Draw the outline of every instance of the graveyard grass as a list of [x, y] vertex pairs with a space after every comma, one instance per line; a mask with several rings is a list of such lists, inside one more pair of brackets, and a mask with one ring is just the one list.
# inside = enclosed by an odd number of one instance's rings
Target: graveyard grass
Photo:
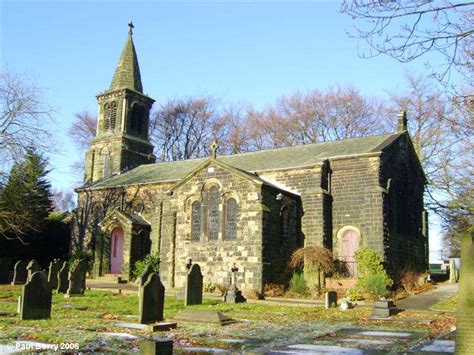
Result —
[[[449, 331], [455, 320], [455, 316], [446, 314], [420, 313], [405, 311], [395, 317], [400, 317], [400, 322], [385, 323], [378, 321], [369, 321], [371, 307], [358, 307], [352, 310], [344, 311], [334, 308], [293, 306], [257, 303], [227, 304], [215, 299], [204, 299], [203, 304], [192, 306], [193, 309], [208, 309], [221, 312], [240, 321], [234, 324], [225, 326], [178, 323], [178, 329], [159, 335], [172, 337], [177, 346], [207, 346], [230, 347], [235, 350], [239, 350], [266, 345], [277, 346], [294, 341], [311, 341], [318, 335], [330, 334], [342, 328], [357, 328], [413, 332], [424, 338], [432, 338]], [[53, 294], [52, 318], [48, 320], [22, 320], [16, 315], [17, 299], [21, 294], [22, 286], [0, 285], [0, 344], [11, 344], [17, 340], [29, 340], [53, 344], [68, 343], [79, 343], [82, 351], [127, 351], [138, 348], [138, 341], [104, 336], [106, 332], [126, 333], [148, 338], [151, 333], [117, 327], [117, 321], [138, 323], [138, 299], [136, 295], [118, 294], [102, 291], [86, 291], [83, 297], [64, 298], [62, 294]], [[165, 321], [184, 309], [184, 303], [173, 297], [165, 297]], [[255, 344], [244, 343], [220, 342], [222, 338], [229, 339], [249, 338], [257, 340]], [[433, 324], [405, 322], [404, 318], [433, 319]]]

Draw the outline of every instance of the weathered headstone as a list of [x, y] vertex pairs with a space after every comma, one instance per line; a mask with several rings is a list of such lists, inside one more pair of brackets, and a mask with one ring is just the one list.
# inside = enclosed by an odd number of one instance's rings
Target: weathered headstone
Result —
[[398, 313], [398, 309], [395, 304], [393, 300], [380, 300], [375, 302], [371, 317], [371, 319], [374, 319], [387, 318]]
[[15, 262], [14, 270], [14, 274], [13, 278], [12, 285], [16, 285], [23, 284], [26, 282], [28, 274], [27, 269], [27, 265], [29, 264], [25, 261], [21, 261], [21, 260], [16, 263]]
[[188, 273], [186, 278], [185, 291], [185, 298], [184, 302], [185, 306], [193, 305], [202, 304], [203, 282], [203, 276], [201, 272], [200, 266], [197, 264], [193, 264], [190, 269]]
[[23, 287], [21, 310], [21, 319], [25, 320], [30, 319], [47, 319], [51, 317], [52, 289], [48, 282], [46, 273], [42, 271], [36, 271]]
[[148, 324], [157, 322], [163, 320], [164, 308], [164, 302], [165, 288], [161, 281], [158, 273], [150, 273], [147, 280], [140, 289], [139, 306], [139, 322], [143, 324]]
[[473, 354], [474, 338], [474, 304], [473, 300], [474, 288], [474, 237], [468, 234], [467, 234], [462, 237], [461, 248], [461, 264], [459, 288], [458, 299], [458, 311], [455, 347], [456, 354]]
[[34, 273], [38, 271], [41, 271], [41, 267], [39, 263], [35, 260], [33, 258], [28, 264], [26, 268], [28, 273], [27, 278], [29, 281]]
[[[183, 286], [176, 295], [176, 298], [179, 300], [185, 300], [186, 284], [185, 282], [184, 288]], [[187, 262], [185, 265], [187, 271], [188, 273], [192, 265], [192, 259], [188, 257]]]
[[79, 261], [75, 267], [69, 273], [69, 287], [66, 293], [65, 297], [80, 296], [84, 295], [84, 293], [86, 286], [86, 282], [87, 264], [83, 261]]
[[12, 259], [3, 257], [4, 258], [0, 258], [0, 284], [3, 283], [8, 283], [9, 281], [11, 266], [11, 260]]
[[237, 273], [239, 269], [235, 266], [235, 263], [231, 269], [231, 270], [232, 275], [231, 284], [228, 290], [227, 289], [222, 297], [222, 301], [229, 303], [239, 303], [246, 302], [245, 298], [237, 287], [236, 284], [236, 273]]
[[141, 355], [173, 355], [173, 340], [167, 339], [146, 339], [139, 342], [140, 350]]
[[337, 307], [337, 292], [333, 291], [330, 291], [326, 293], [325, 298], [325, 306], [326, 308]]
[[64, 261], [61, 266], [57, 277], [57, 289], [58, 293], [66, 293], [69, 287], [69, 270], [68, 265], [66, 261]]
[[151, 265], [147, 265], [145, 269], [142, 273], [138, 279], [139, 290], [140, 289], [146, 281], [148, 280], [148, 276], [154, 272], [152, 267]]
[[54, 259], [49, 265], [48, 276], [48, 281], [53, 289], [57, 289], [58, 285], [58, 274], [62, 265], [62, 264], [58, 259]]

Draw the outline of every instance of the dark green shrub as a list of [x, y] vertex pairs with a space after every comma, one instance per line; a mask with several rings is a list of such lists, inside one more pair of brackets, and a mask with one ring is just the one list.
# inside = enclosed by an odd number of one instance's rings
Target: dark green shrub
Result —
[[292, 277], [290, 281], [289, 291], [303, 296], [307, 296], [309, 293], [309, 289], [304, 278], [304, 277], [303, 273], [295, 272]]
[[383, 276], [379, 274], [372, 274], [374, 275], [367, 276], [364, 281], [364, 286], [365, 292], [374, 297], [379, 298], [384, 297], [387, 291], [387, 289], [386, 282]]
[[151, 253], [144, 258], [135, 262], [134, 269], [132, 274], [133, 278], [137, 279], [145, 270], [149, 264], [152, 268], [154, 272], [159, 272], [160, 260], [160, 258], [159, 253]]

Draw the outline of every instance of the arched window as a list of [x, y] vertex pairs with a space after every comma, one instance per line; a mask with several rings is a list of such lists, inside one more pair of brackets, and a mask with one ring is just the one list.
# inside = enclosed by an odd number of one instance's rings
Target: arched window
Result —
[[218, 240], [219, 220], [219, 191], [218, 187], [214, 186], [209, 190], [209, 205], [208, 209], [209, 211], [208, 236], [209, 240]]
[[236, 224], [237, 220], [237, 201], [233, 198], [231, 198], [226, 201], [225, 210], [225, 231], [224, 235], [226, 240], [235, 240], [237, 232]]
[[201, 227], [201, 204], [199, 201], [195, 201], [192, 205], [191, 220], [191, 240], [194, 241], [199, 241], [200, 239]]
[[116, 102], [112, 102], [111, 104], [110, 113], [110, 128], [113, 132], [115, 130], [116, 126], [117, 107], [117, 103]]
[[144, 110], [143, 106], [142, 106], [138, 104], [134, 104], [132, 108], [130, 128], [132, 132], [141, 134], [143, 129]]
[[282, 242], [288, 240], [289, 238], [289, 229], [290, 231], [289, 224], [289, 208], [285, 206], [281, 211], [281, 238]]
[[110, 127], [111, 115], [111, 107], [108, 103], [104, 105], [104, 131], [108, 131]]

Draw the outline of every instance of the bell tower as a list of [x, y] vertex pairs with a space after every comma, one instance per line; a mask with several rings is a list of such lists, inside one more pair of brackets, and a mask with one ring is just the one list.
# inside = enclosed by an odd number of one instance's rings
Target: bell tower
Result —
[[154, 163], [153, 147], [149, 140], [148, 131], [150, 110], [154, 102], [153, 99], [143, 94], [143, 90], [137, 56], [133, 41], [133, 24], [129, 22], [129, 33], [109, 89], [96, 96], [99, 108], [98, 113], [98, 122], [96, 136], [91, 140], [89, 149], [86, 154], [84, 183], [90, 183], [130, 169], [139, 165]]

